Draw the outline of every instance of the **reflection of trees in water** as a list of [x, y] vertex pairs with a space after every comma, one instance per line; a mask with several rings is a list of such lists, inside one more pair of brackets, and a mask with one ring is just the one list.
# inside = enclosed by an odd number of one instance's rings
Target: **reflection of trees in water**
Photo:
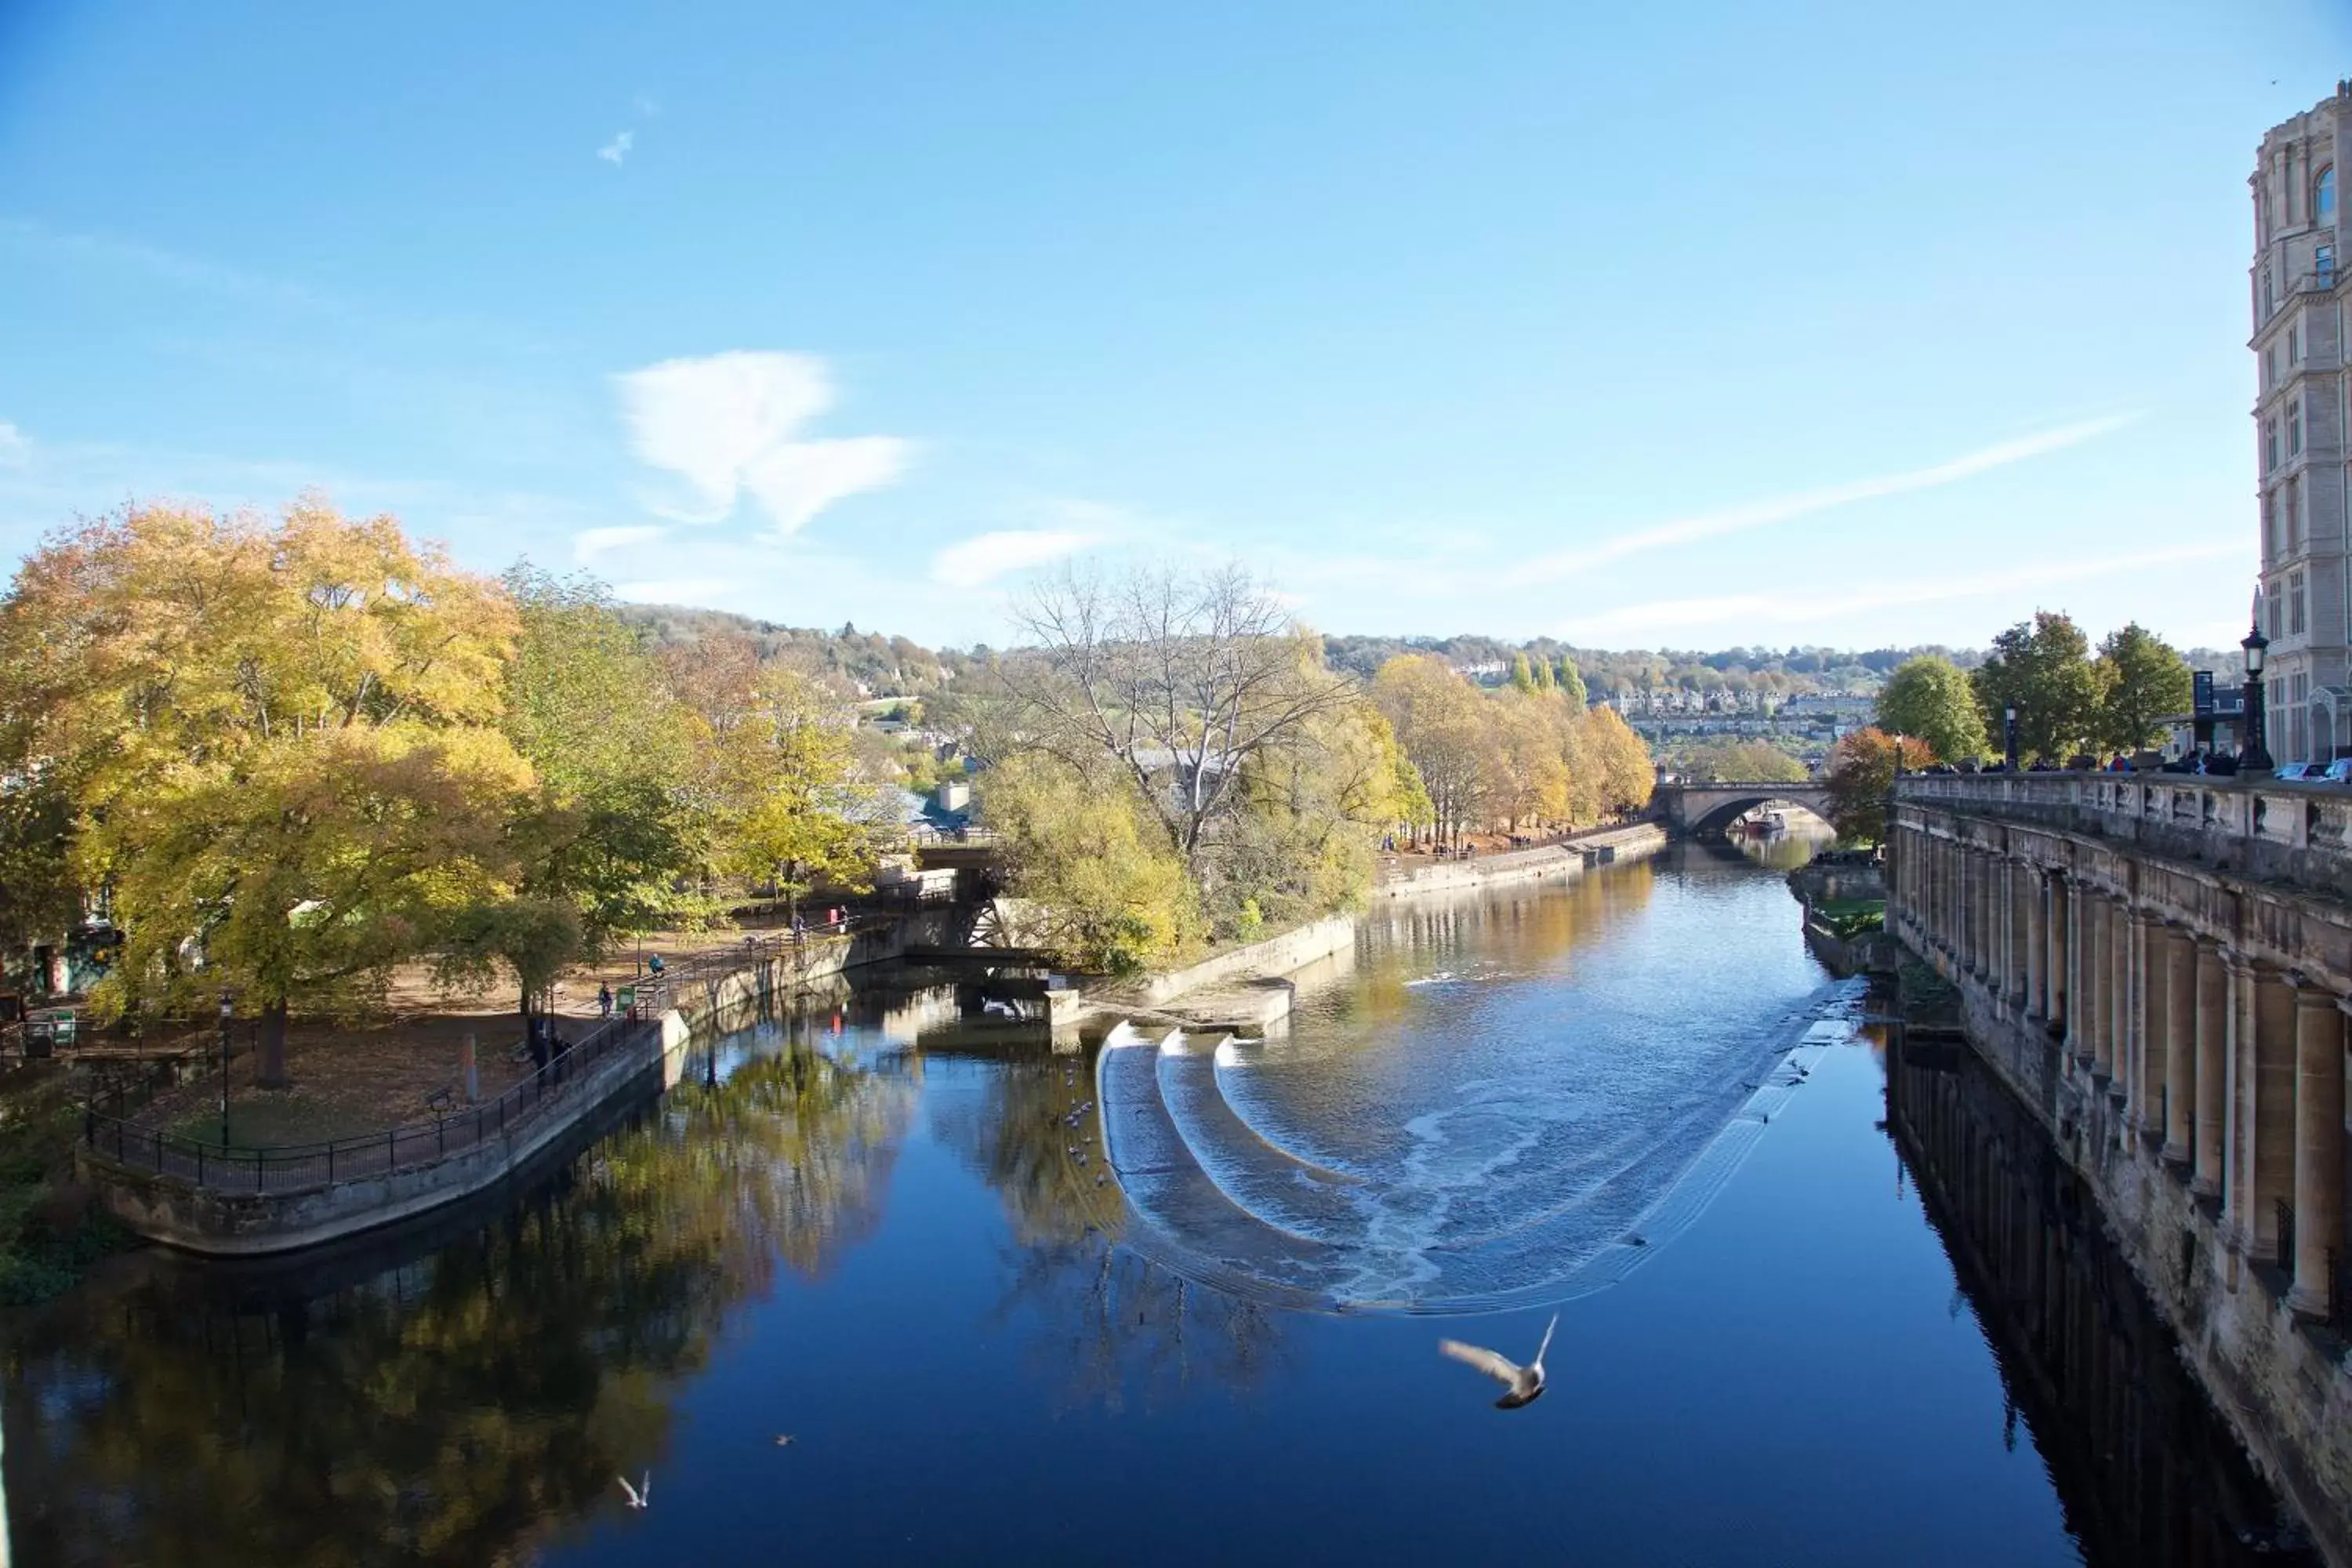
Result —
[[[1000, 1195], [1015, 1242], [1024, 1247], [1072, 1241], [1097, 1230], [1116, 1237], [1123, 1223], [1124, 1204], [1102, 1152], [1099, 1108], [1088, 1106], [1095, 1094], [1095, 1078], [1087, 1061], [1074, 1056], [1049, 1057], [1040, 1051], [992, 1063], [982, 1097], [936, 1107], [931, 1121], [935, 1135]], [[1083, 1166], [1070, 1151], [1075, 1148], [1087, 1157]]]
[[[1095, 1096], [1093, 1072], [1077, 1058], [1040, 1056], [995, 1063], [982, 1097], [933, 1110], [935, 1133], [1001, 1195], [1013, 1240], [1006, 1264], [1010, 1282], [997, 1321], [1020, 1327], [1034, 1321], [1028, 1359], [1060, 1386], [1064, 1403], [1120, 1408], [1132, 1396], [1145, 1399], [1203, 1381], [1236, 1387], [1255, 1386], [1278, 1361], [1280, 1340], [1274, 1313], [1161, 1268], [1120, 1244], [1127, 1209], [1117, 1181], [1108, 1178], [1101, 1154], [1098, 1110], [1077, 1110]], [[1070, 1152], [1074, 1146], [1088, 1154], [1082, 1167]]]
[[518, 1561], [551, 1528], [612, 1503], [614, 1474], [654, 1461], [667, 1431], [668, 1384], [704, 1364], [728, 1311], [771, 1283], [775, 1258], [814, 1274], [873, 1226], [896, 1143], [910, 1121], [912, 1085], [845, 1068], [803, 1050], [749, 1063], [722, 1084], [681, 1087], [498, 1219], [437, 1252], [334, 1286], [310, 1279], [237, 1290], [236, 1275], [148, 1263], [11, 1328], [5, 1366], [8, 1490], [19, 1561], [28, 1563], [493, 1563]]
[[1146, 1404], [1204, 1383], [1233, 1391], [1257, 1386], [1283, 1364], [1285, 1352], [1278, 1311], [1193, 1282], [1099, 1234], [1028, 1247], [1012, 1260], [1013, 1275], [999, 1319], [1011, 1322], [1024, 1312], [1036, 1321], [1028, 1358], [1039, 1368], [1060, 1378], [1063, 1401], [1071, 1405], [1097, 1404], [1117, 1412], [1133, 1398]]

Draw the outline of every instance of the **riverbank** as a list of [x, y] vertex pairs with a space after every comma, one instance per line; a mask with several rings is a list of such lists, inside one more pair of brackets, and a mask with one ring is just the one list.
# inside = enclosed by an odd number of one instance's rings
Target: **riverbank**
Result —
[[[1297, 989], [1288, 978], [1311, 966], [1354, 953], [1363, 914], [1340, 913], [1137, 981], [1110, 986], [1085, 997], [1083, 1016], [1102, 1032], [1139, 1017], [1201, 1030], [1255, 1032], [1279, 1026], [1292, 1013]], [[1470, 860], [1429, 865], [1379, 880], [1370, 895], [1374, 904], [1436, 893], [1580, 877], [1591, 868], [1646, 857], [1666, 847], [1668, 835], [1654, 822], [1601, 830], [1559, 843]]]
[[88, 1114], [74, 1165], [112, 1217], [147, 1239], [208, 1257], [250, 1257], [299, 1250], [398, 1222], [516, 1182], [578, 1144], [613, 1103], [658, 1092], [675, 1082], [685, 1048], [700, 1033], [740, 1027], [746, 1019], [853, 968], [896, 959], [908, 945], [939, 940], [946, 915], [933, 912], [842, 937], [730, 950], [677, 971], [666, 982], [657, 1012], [613, 1022], [492, 1103], [456, 1107], [431, 1121], [297, 1150], [231, 1150]]

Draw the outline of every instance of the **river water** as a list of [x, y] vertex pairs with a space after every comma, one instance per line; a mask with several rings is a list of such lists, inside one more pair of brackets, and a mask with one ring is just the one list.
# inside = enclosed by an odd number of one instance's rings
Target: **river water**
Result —
[[[1020, 1028], [982, 1021], [971, 991], [866, 992], [697, 1050], [685, 1080], [510, 1204], [286, 1267], [221, 1268], [137, 1257], [6, 1330], [0, 1469], [16, 1564], [1472, 1562], [1511, 1556], [1608, 1563], [2277, 1563], [2273, 1510], [2083, 1208], [1966, 1053], [1890, 1047], [1868, 993], [1814, 963], [1780, 878], [1728, 852], [1693, 847], [1549, 889], [1504, 889], [1382, 911], [1346, 961], [1307, 977], [1288, 1033], [1248, 1046], [1128, 1031], [1091, 1058], [1056, 1057]], [[1493, 1409], [1499, 1387], [1436, 1352], [1447, 1334], [1527, 1357], [1557, 1311], [1546, 1396], [1524, 1410]], [[651, 1472], [652, 1507], [630, 1510], [614, 1478]]]

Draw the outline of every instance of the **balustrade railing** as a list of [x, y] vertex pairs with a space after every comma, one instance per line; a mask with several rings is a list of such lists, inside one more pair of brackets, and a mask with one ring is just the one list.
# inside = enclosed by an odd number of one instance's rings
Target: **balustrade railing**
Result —
[[2159, 852], [2194, 855], [2312, 885], [2340, 886], [2352, 879], [2352, 790], [2330, 784], [2147, 773], [1997, 773], [1906, 774], [1896, 782], [1896, 798], [2145, 843]]

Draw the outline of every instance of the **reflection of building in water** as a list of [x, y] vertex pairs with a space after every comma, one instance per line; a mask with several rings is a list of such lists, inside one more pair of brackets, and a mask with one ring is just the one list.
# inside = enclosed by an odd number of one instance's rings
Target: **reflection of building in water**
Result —
[[1998, 1361], [2011, 1398], [2010, 1422], [2022, 1415], [2089, 1563], [2139, 1568], [2311, 1561], [2275, 1550], [2280, 1512], [2233, 1437], [2179, 1363], [2174, 1342], [2105, 1235], [2090, 1195], [2029, 1116], [1964, 1047], [1910, 1041], [1891, 1053], [1888, 1097], [1895, 1139]]
[[928, 987], [919, 990], [881, 994], [872, 1025], [884, 1038], [898, 1046], [915, 1047], [925, 1030], [956, 1024], [960, 1016], [958, 987], [951, 984]]

